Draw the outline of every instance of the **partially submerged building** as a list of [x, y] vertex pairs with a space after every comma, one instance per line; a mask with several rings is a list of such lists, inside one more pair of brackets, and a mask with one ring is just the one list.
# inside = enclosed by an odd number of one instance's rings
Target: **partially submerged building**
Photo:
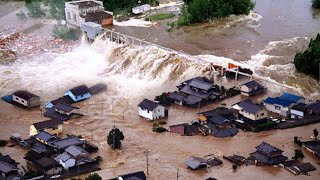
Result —
[[320, 158], [320, 140], [314, 140], [316, 141], [311, 141], [303, 142], [302, 144], [304, 148], [307, 148], [305, 149], [312, 153], [319, 158]]
[[161, 105], [158, 103], [151, 101], [147, 99], [144, 99], [143, 101], [139, 103], [138, 108], [139, 106], [139, 115], [150, 120], [153, 120], [166, 117], [166, 112], [165, 107]]
[[279, 115], [287, 117], [289, 113], [289, 109], [294, 105], [300, 103], [304, 103], [304, 98], [301, 96], [296, 95], [288, 93], [283, 93], [281, 96], [277, 97], [269, 97], [263, 101], [266, 108], [269, 111], [279, 114]]
[[59, 119], [51, 119], [44, 121], [35, 123], [30, 126], [30, 136], [33, 136], [37, 134], [41, 131], [43, 131], [47, 132], [51, 134], [57, 135], [62, 133], [62, 127], [63, 121]]
[[70, 119], [74, 116], [81, 116], [83, 115], [78, 112], [79, 108], [68, 104], [62, 103], [58, 103], [51, 108], [47, 110], [47, 111], [43, 113], [45, 117], [53, 118], [54, 119], [58, 119], [62, 121], [65, 121]]
[[287, 157], [282, 155], [283, 151], [265, 142], [263, 142], [258, 146], [256, 147], [256, 151], [250, 154], [251, 158], [253, 158], [256, 162], [257, 164], [268, 165], [276, 165], [281, 163], [287, 160]]
[[251, 125], [256, 125], [261, 124], [267, 122], [268, 114], [268, 113], [265, 109], [261, 104], [257, 104], [253, 102], [249, 99], [246, 99], [246, 100], [239, 102], [233, 105], [232, 108], [238, 111], [239, 116], [238, 117], [246, 123], [250, 124]]
[[17, 180], [21, 179], [21, 174], [18, 172], [19, 168], [17, 167], [19, 163], [18, 163], [14, 160], [8, 155], [3, 156], [0, 152], [0, 179], [13, 179]]
[[40, 106], [40, 97], [34, 94], [27, 91], [20, 90], [15, 92], [12, 95], [13, 101], [27, 108], [37, 107]]
[[75, 102], [76, 102], [86, 99], [91, 98], [92, 94], [91, 96], [90, 89], [85, 85], [82, 85], [75, 87], [64, 93], [66, 94], [63, 95], [68, 96]]
[[250, 81], [241, 85], [240, 87], [241, 93], [241, 95], [248, 96], [252, 96], [263, 93], [264, 91], [265, 93], [266, 88], [264, 87], [256, 81], [255, 80], [251, 80], [253, 81]]

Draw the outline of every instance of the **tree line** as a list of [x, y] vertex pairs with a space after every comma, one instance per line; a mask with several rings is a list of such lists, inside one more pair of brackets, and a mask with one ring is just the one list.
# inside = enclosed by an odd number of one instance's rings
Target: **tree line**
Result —
[[318, 33], [316, 38], [315, 39], [311, 39], [308, 47], [305, 51], [298, 53], [295, 55], [294, 62], [295, 68], [300, 72], [310, 75], [315, 78], [319, 79], [320, 73], [319, 69], [320, 63], [320, 34]]
[[183, 8], [182, 12], [178, 21], [178, 26], [188, 25], [192, 23], [203, 22], [216, 18], [219, 18], [228, 16], [232, 14], [238, 15], [241, 14], [249, 14], [252, 9], [254, 8], [255, 4], [250, 0], [184, 0], [187, 5]]

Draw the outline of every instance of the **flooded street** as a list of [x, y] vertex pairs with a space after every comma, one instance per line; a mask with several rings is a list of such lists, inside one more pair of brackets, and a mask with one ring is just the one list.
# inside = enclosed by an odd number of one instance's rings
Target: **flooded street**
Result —
[[[239, 131], [236, 136], [222, 139], [210, 136], [182, 136], [167, 132], [160, 134], [152, 132], [152, 123], [139, 117], [137, 104], [144, 98], [152, 99], [163, 92], [174, 91], [179, 82], [197, 76], [208, 76], [210, 63], [198, 62], [194, 59], [203, 58], [218, 64], [225, 64], [229, 62], [237, 62], [253, 70], [258, 81], [268, 87], [268, 94], [258, 97], [257, 102], [270, 95], [277, 95], [284, 91], [299, 93], [312, 100], [319, 99], [319, 82], [296, 72], [292, 63], [294, 54], [307, 46], [308, 42], [320, 29], [320, 13], [312, 10], [309, 0], [258, 0], [254, 12], [247, 16], [231, 17], [204, 24], [180, 28], [168, 33], [163, 26], [139, 27], [114, 26], [115, 30], [148, 40], [172, 49], [190, 54], [190, 57], [182, 57], [154, 47], [141, 47], [130, 45], [119, 45], [104, 39], [98, 39], [91, 46], [82, 39], [75, 45], [59, 44], [46, 50], [42, 50], [27, 58], [20, 58], [8, 65], [0, 64], [0, 97], [20, 89], [24, 89], [41, 96], [41, 104], [61, 96], [67, 90], [82, 83], [91, 86], [99, 82], [108, 84], [108, 90], [76, 105], [84, 116], [67, 122], [64, 126], [64, 134], [80, 134], [99, 146], [99, 153], [103, 158], [100, 175], [105, 179], [137, 170], [146, 170], [146, 165], [144, 151], [149, 151], [149, 180], [176, 179], [178, 167], [179, 169], [179, 179], [193, 179], [198, 180], [214, 177], [218, 179], [229, 179], [258, 180], [271, 179], [316, 180], [320, 179], [320, 161], [303, 149], [306, 158], [302, 161], [311, 163], [318, 169], [309, 176], [295, 176], [284, 169], [270, 167], [242, 166], [234, 173], [231, 163], [225, 161], [222, 166], [196, 171], [189, 170], [183, 163], [190, 155], [202, 157], [209, 154], [214, 154], [220, 158], [224, 155], [240, 154], [247, 157], [263, 140], [284, 150], [284, 156], [292, 157], [297, 146], [293, 142], [293, 136], [309, 138], [315, 128], [320, 129], [320, 124], [284, 130], [275, 130], [257, 133]], [[44, 120], [39, 109], [27, 110], [17, 108], [0, 100], [0, 139], [8, 139], [11, 133], [17, 132], [27, 139], [29, 132], [29, 127], [32, 123]], [[169, 108], [169, 116], [164, 127], [193, 120], [197, 117], [198, 110], [174, 105]], [[114, 152], [107, 144], [107, 136], [114, 124], [124, 133], [123, 149]], [[26, 33], [40, 38], [50, 33], [53, 24], [50, 20], [30, 20], [35, 24], [40, 22], [46, 25]], [[1, 153], [8, 154], [25, 166], [23, 156], [26, 151], [18, 147], [0, 149]], [[240, 96], [206, 106], [201, 111], [210, 110], [225, 102], [229, 106], [245, 98]], [[231, 87], [241, 83], [226, 79], [216, 79], [216, 82], [227, 87]], [[11, 13], [7, 16], [0, 14], [2, 25], [7, 27], [10, 23], [5, 18], [15, 18], [15, 14]], [[60, 47], [66, 52], [53, 50]], [[31, 25], [25, 25], [22, 30], [28, 29]]]

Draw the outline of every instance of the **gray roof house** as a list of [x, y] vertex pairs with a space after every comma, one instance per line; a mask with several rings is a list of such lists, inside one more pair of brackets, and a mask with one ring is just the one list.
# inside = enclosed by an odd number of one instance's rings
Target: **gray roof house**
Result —
[[193, 170], [196, 170], [202, 168], [208, 167], [207, 161], [204, 159], [197, 157], [191, 157], [187, 159], [185, 163], [188, 167], [189, 168]]
[[255, 80], [251, 80], [253, 81], [250, 81], [241, 85], [240, 87], [241, 93], [241, 95], [247, 96], [251, 96], [263, 93], [266, 89], [256, 81]]
[[151, 101], [147, 99], [144, 99], [143, 101], [139, 103], [138, 108], [139, 106], [139, 115], [150, 120], [156, 120], [154, 119], [164, 118], [166, 116], [166, 112], [165, 107], [155, 102]]
[[237, 103], [232, 106], [233, 109], [238, 110], [239, 116], [240, 119], [245, 120], [243, 121], [252, 125], [257, 125], [266, 122], [268, 113], [267, 112], [264, 108], [264, 107], [258, 104], [253, 103], [250, 99], [248, 99], [241, 102]]

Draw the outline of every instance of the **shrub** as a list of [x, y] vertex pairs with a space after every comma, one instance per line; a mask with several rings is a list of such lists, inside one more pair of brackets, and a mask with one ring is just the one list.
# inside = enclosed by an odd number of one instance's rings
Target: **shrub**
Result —
[[320, 0], [312, 0], [312, 7], [314, 8], [318, 8], [319, 10], [320, 6]]
[[295, 149], [295, 153], [293, 159], [299, 160], [297, 159], [303, 159], [305, 157], [302, 151], [297, 149]]
[[147, 19], [151, 21], [162, 20], [173, 18], [175, 15], [172, 13], [162, 13], [160, 14], [155, 14], [148, 17]]
[[268, 122], [265, 123], [261, 124], [260, 124], [255, 127], [254, 132], [258, 132], [272, 129], [276, 126], [276, 123], [272, 121]]
[[94, 174], [91, 174], [84, 179], [86, 180], [102, 180], [102, 178], [96, 173], [92, 173]]
[[54, 37], [66, 40], [76, 40], [78, 39], [78, 35], [76, 30], [69, 28], [65, 26], [60, 26], [56, 25], [55, 27], [54, 25], [53, 31], [53, 35]]
[[0, 140], [0, 147], [2, 147], [6, 145], [7, 143], [8, 142], [4, 140]]
[[156, 96], [155, 99], [155, 101], [159, 101], [159, 104], [162, 105], [166, 106], [170, 106], [172, 102], [171, 103], [171, 99], [168, 97], [168, 93], [163, 93], [159, 96]]
[[21, 20], [26, 20], [27, 18], [26, 14], [22, 11], [21, 11], [17, 13], [16, 12], [16, 16]]

